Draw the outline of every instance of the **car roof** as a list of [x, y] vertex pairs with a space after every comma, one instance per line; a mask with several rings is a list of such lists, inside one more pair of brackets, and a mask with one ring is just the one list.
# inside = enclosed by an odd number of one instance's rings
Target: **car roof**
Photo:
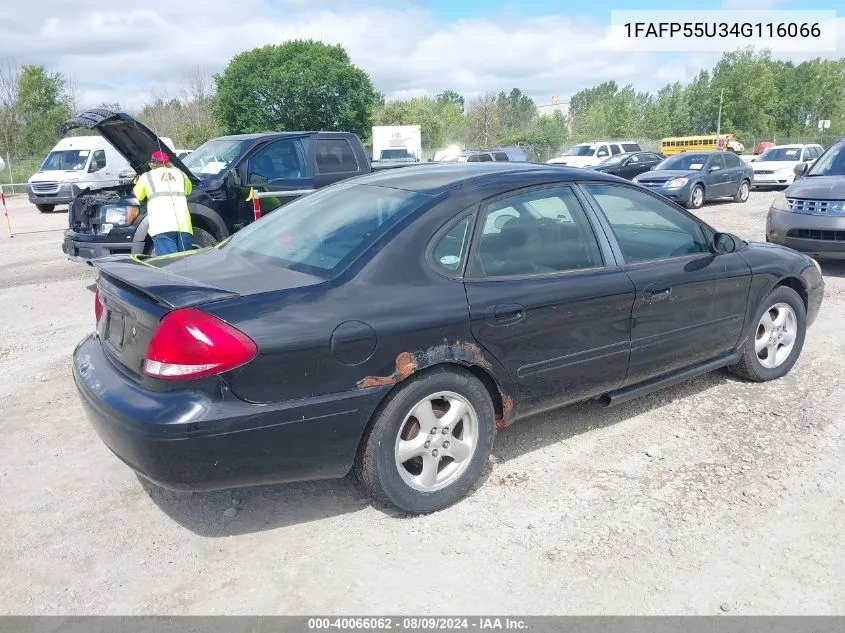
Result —
[[217, 137], [210, 140], [255, 140], [271, 138], [299, 137], [300, 136], [314, 134], [320, 135], [335, 134], [348, 134], [343, 132], [328, 132], [306, 131], [294, 131], [290, 132], [266, 132], [228, 135]]
[[460, 163], [429, 163], [394, 169], [377, 171], [354, 179], [356, 183], [401, 189], [435, 196], [461, 185], [498, 178], [506, 174], [527, 173], [538, 175], [548, 174], [550, 180], [565, 182], [585, 179], [618, 181], [616, 177], [581, 169], [525, 162], [502, 162]]

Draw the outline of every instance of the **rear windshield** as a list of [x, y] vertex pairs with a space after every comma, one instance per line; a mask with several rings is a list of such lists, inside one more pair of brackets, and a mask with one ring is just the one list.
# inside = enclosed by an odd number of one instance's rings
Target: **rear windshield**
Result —
[[84, 169], [90, 154], [90, 150], [63, 150], [61, 151], [53, 151], [48, 156], [41, 167], [41, 171], [78, 171]]
[[232, 248], [245, 257], [254, 257], [273, 265], [329, 279], [335, 277], [387, 232], [429, 200], [428, 195], [403, 190], [360, 184], [341, 183], [301, 198], [282, 207], [238, 232], [221, 248]]

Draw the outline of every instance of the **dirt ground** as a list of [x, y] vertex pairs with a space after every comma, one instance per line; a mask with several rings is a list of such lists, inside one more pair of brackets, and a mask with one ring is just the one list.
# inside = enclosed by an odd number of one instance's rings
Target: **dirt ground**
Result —
[[[487, 474], [468, 498], [446, 511], [419, 518], [402, 518], [370, 505], [354, 478], [205, 494], [176, 494], [145, 485], [107, 450], [83, 416], [70, 375], [72, 347], [93, 328], [92, 268], [65, 260], [59, 245], [67, 213], [40, 214], [21, 197], [9, 201], [14, 238], [0, 236], [0, 538], [0, 613], [5, 614], [603, 614], [845, 614], [845, 418], [843, 412], [845, 265], [825, 265], [826, 298], [797, 366], [784, 380], [751, 385], [719, 372], [607, 410], [595, 401], [520, 422], [498, 435]], [[699, 212], [708, 222], [749, 239], [762, 239], [766, 211], [774, 193], [754, 192], [748, 204], [710, 203]]]

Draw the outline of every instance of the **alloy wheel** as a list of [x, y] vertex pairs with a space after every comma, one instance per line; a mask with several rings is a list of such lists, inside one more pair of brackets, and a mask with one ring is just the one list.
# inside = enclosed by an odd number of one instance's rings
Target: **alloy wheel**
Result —
[[400, 426], [394, 449], [396, 467], [405, 483], [415, 490], [426, 492], [432, 492], [446, 487], [457, 481], [469, 466], [478, 444], [479, 426], [477, 413], [468, 400], [459, 394], [447, 391], [433, 394], [418, 402], [408, 413]]
[[771, 369], [776, 368], [789, 358], [795, 343], [798, 332], [798, 319], [792, 307], [785, 303], [777, 303], [764, 312], [758, 325], [755, 337], [755, 352], [760, 363], [763, 367]]

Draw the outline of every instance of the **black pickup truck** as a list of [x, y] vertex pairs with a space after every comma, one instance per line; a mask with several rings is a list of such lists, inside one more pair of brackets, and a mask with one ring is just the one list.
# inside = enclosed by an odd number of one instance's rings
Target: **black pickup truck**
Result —
[[[215, 244], [255, 220], [254, 200], [249, 199], [251, 191], [258, 193], [261, 215], [270, 212], [298, 196], [332, 183], [373, 171], [358, 135], [344, 132], [299, 132], [267, 133], [225, 136], [209, 141], [181, 160], [148, 128], [127, 114], [103, 109], [93, 109], [77, 115], [63, 126], [64, 133], [76, 128], [96, 130], [124, 156], [138, 175], [148, 170], [151, 154], [158, 149], [168, 154], [174, 167], [182, 170], [194, 185], [188, 203], [192, 218], [195, 246], [203, 247]], [[129, 185], [95, 190], [77, 190], [68, 211], [69, 227], [64, 236], [63, 251], [71, 260], [84, 261], [108, 255], [154, 253], [144, 207], [138, 204]]]

